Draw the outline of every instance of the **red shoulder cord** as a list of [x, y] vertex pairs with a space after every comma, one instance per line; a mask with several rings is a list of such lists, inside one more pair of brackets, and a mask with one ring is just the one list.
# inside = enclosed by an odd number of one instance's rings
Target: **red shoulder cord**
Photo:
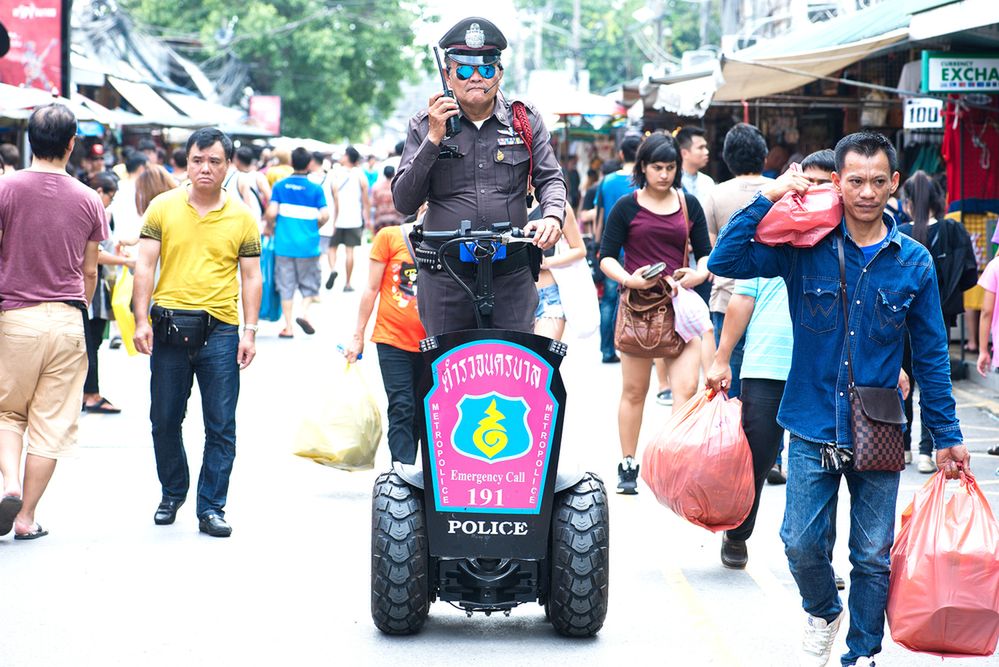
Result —
[[513, 117], [512, 121], [513, 129], [520, 137], [524, 141], [529, 157], [528, 192], [531, 186], [533, 170], [533, 134], [526, 108], [523, 102], [516, 101], [511, 104]]

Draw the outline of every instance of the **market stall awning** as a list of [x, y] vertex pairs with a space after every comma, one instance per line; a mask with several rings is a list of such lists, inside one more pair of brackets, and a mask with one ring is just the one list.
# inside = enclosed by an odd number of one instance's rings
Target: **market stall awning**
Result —
[[0, 83], [0, 119], [17, 120], [24, 120], [30, 117], [33, 110], [37, 107], [53, 103], [59, 103], [69, 108], [79, 121], [86, 121], [99, 120], [94, 112], [76, 101], [53, 95], [41, 89], [26, 87], [17, 87]]
[[908, 35], [908, 28], [900, 28], [879, 36], [838, 46], [795, 53], [787, 53], [773, 57], [754, 57], [750, 49], [723, 58], [722, 69], [724, 82], [718, 89], [713, 98], [719, 101], [737, 101], [779, 94], [807, 84], [819, 77], [832, 74], [884, 48], [905, 40]]
[[700, 71], [657, 79], [658, 86], [652, 106], [657, 109], [682, 116], [699, 118], [704, 116], [716, 91], [723, 80], [719, 69], [716, 67], [709, 71]]
[[714, 97], [720, 101], [735, 101], [779, 94], [814, 81], [817, 77], [830, 75], [878, 51], [899, 43], [909, 38], [909, 26], [914, 14], [955, 3], [955, 0], [886, 0], [870, 7], [802, 28], [725, 56], [722, 60], [723, 82]]
[[994, 48], [999, 42], [999, 30], [995, 29], [999, 22], [999, 3], [994, 0], [963, 0], [914, 14], [909, 27], [910, 39], [914, 41], [924, 40], [951, 34], [975, 32], [988, 26], [993, 26], [989, 34], [965, 34], [961, 37], [972, 40], [982, 39], [985, 45]]
[[181, 115], [151, 87], [144, 83], [123, 80], [116, 77], [107, 76], [109, 83], [124, 97], [126, 101], [153, 124], [168, 126], [188, 127], [197, 124], [191, 119]]
[[86, 108], [94, 114], [95, 120], [103, 124], [113, 126], [141, 126], [156, 125], [148, 119], [140, 115], [135, 114], [119, 109], [110, 109], [96, 102], [77, 92], [72, 95], [72, 100]]
[[239, 109], [235, 109], [211, 102], [195, 96], [177, 93], [164, 92], [163, 96], [198, 124], [217, 127], [222, 131], [231, 136], [259, 138], [266, 138], [276, 136], [275, 134], [262, 128], [245, 123], [246, 113]]
[[169, 92], [164, 92], [163, 97], [192, 119], [206, 125], [213, 124], [239, 124], [245, 117], [245, 112], [227, 107], [195, 96]]

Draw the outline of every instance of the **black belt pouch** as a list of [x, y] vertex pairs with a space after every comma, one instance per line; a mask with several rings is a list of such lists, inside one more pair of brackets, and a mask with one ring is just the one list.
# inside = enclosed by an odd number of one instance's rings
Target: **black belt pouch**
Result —
[[207, 342], [210, 326], [210, 316], [206, 311], [168, 309], [153, 305], [151, 312], [151, 318], [155, 341], [164, 344], [194, 348], [203, 347]]

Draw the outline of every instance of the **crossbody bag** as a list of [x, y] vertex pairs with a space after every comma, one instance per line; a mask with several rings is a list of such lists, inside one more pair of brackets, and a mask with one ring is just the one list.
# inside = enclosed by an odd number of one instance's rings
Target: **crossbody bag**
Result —
[[849, 314], [844, 252], [845, 236], [837, 240], [840, 277], [840, 287], [844, 317], [844, 342], [847, 351], [848, 387], [850, 414], [850, 427], [853, 444], [853, 469], [857, 471], [882, 471], [899, 472], [905, 468], [904, 455], [903, 428], [906, 421], [896, 387], [864, 387], [855, 385], [849, 335]]

